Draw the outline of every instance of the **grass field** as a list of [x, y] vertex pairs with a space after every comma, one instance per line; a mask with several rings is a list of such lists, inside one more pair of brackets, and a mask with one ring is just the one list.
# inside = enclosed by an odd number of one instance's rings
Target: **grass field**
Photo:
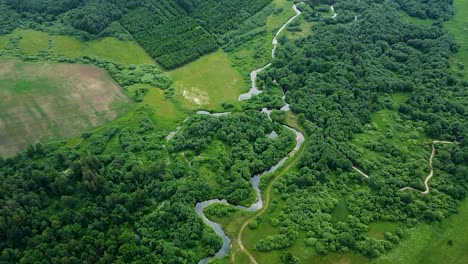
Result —
[[292, 2], [285, 0], [272, 0], [276, 10], [283, 10], [277, 14], [272, 14], [267, 17], [265, 29], [267, 34], [258, 36], [242, 45], [241, 48], [229, 54], [237, 67], [240, 70], [244, 77], [248, 79], [251, 71], [265, 65], [271, 61], [272, 40], [278, 29], [291, 17], [295, 15], [295, 13], [292, 8]]
[[205, 56], [192, 63], [186, 65], [173, 71], [169, 72], [169, 76], [173, 79], [176, 90], [175, 95], [175, 99], [180, 102], [185, 108], [193, 110], [196, 109], [203, 109], [207, 110], [219, 108], [222, 103], [236, 103], [238, 97], [245, 88], [245, 84], [240, 73], [232, 67], [232, 63], [227, 54], [221, 50]]
[[176, 104], [165, 98], [164, 93], [161, 89], [148, 85], [143, 84], [139, 84], [128, 87], [128, 91], [130, 95], [134, 95], [135, 91], [140, 88], [144, 88], [148, 89], [148, 91], [144, 98], [142, 103], [148, 105], [154, 112], [154, 121], [157, 123], [158, 127], [168, 130], [172, 130], [176, 124], [187, 117], [187, 114]]
[[125, 41], [121, 41], [115, 38], [110, 37], [88, 42], [84, 42], [74, 37], [68, 36], [54, 36], [54, 47], [53, 54], [68, 57], [94, 56], [103, 59], [122, 64], [155, 64], [154, 60], [137, 44], [135, 42]]
[[455, 14], [453, 18], [449, 21], [445, 23], [445, 28], [451, 32], [455, 37], [457, 41], [461, 46], [459, 52], [450, 56], [451, 66], [453, 71], [460, 77], [462, 77], [466, 80], [468, 80], [468, 0], [454, 0], [454, 6]]
[[30, 30], [17, 30], [14, 34], [22, 37], [19, 43], [19, 47], [25, 55], [38, 55], [42, 50], [47, 50], [51, 36], [46, 33], [38, 31]]
[[9, 156], [31, 144], [39, 141], [44, 142], [51, 139], [59, 139], [77, 135], [90, 128], [97, 127], [106, 123], [131, 109], [132, 105], [131, 101], [105, 71], [93, 66], [85, 65], [52, 64], [44, 63], [25, 63], [14, 60], [0, 60], [0, 67], [0, 118], [0, 155]]
[[73, 36], [61, 36], [51, 35], [47, 33], [33, 30], [16, 30], [12, 33], [4, 36], [0, 36], [0, 50], [10, 37], [21, 37], [18, 48], [20, 53], [26, 55], [37, 55], [42, 51], [49, 51], [54, 57], [76, 58], [86, 56], [91, 56], [117, 63], [128, 65], [129, 64], [155, 64], [155, 61], [146, 53], [144, 49], [135, 42], [129, 41], [122, 41], [113, 37], [108, 37], [96, 40], [85, 42]]
[[433, 20], [429, 19], [423, 19], [415, 17], [410, 16], [406, 13], [405, 12], [401, 12], [402, 17], [405, 22], [407, 22], [420, 25], [427, 26], [431, 26], [433, 22]]
[[8, 37], [6, 36], [0, 36], [0, 51], [2, 50], [7, 43], [8, 41]]
[[312, 34], [312, 27], [317, 23], [315, 22], [307, 22], [304, 18], [303, 16], [300, 16], [296, 19], [300, 22], [299, 28], [302, 30], [298, 32], [294, 31], [290, 31], [286, 30], [280, 36], [284, 34], [288, 39], [295, 40], [302, 37], [305, 37]]
[[[453, 215], [444, 220], [439, 224], [431, 224], [433, 225], [424, 224], [420, 226], [406, 231], [407, 235], [407, 239], [403, 240], [400, 246], [388, 254], [383, 256], [374, 262], [387, 264], [394, 263], [451, 263], [456, 264], [468, 263], [468, 225], [465, 223], [468, 218], [468, 201], [466, 198], [461, 204], [458, 214]], [[449, 241], [453, 241], [451, 246]]]
[[[420, 126], [410, 121], [401, 119], [396, 110], [383, 109], [377, 112], [372, 115], [372, 123], [366, 126], [364, 132], [354, 136], [353, 142], [358, 150], [363, 154], [363, 159], [369, 161], [373, 161], [379, 158], [381, 155], [375, 153], [364, 147], [366, 142], [386, 142], [390, 145], [398, 146], [399, 149], [412, 155], [411, 153], [424, 153], [425, 149], [431, 141], [425, 134], [423, 130], [418, 128]], [[395, 93], [391, 95], [391, 99], [394, 109], [396, 109], [409, 98], [409, 94], [405, 93]], [[426, 159], [425, 155], [422, 156], [422, 162]]]

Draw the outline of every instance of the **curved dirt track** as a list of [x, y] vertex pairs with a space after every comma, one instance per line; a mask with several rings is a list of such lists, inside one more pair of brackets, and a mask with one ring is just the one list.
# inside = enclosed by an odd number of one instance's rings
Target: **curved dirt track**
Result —
[[436, 140], [432, 142], [432, 150], [431, 155], [429, 159], [430, 171], [429, 175], [427, 176], [424, 182], [425, 188], [425, 190], [423, 191], [418, 190], [411, 187], [405, 187], [399, 190], [402, 191], [411, 190], [420, 192], [422, 194], [428, 194], [430, 191], [429, 180], [433, 177], [434, 173], [433, 166], [433, 157], [434, 159], [436, 153], [435, 144], [454, 144], [454, 142], [444, 141], [440, 141]]

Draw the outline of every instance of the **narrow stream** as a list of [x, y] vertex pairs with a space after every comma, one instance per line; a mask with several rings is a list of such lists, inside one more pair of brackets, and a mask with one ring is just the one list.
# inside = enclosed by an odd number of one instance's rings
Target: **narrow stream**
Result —
[[[216, 203], [221, 204], [230, 205], [226, 200], [214, 199], [197, 203], [195, 207], [197, 213], [203, 220], [206, 224], [213, 228], [216, 234], [222, 238], [223, 242], [221, 249], [216, 252], [214, 256], [208, 257], [199, 261], [198, 264], [207, 264], [211, 259], [215, 258], [219, 259], [224, 257], [229, 253], [231, 241], [222, 229], [221, 225], [208, 219], [204, 213], [204, 209], [209, 206]], [[260, 188], [259, 187], [260, 179], [261, 175], [272, 173], [274, 172], [284, 164], [289, 157], [293, 157], [295, 153], [299, 150], [305, 140], [304, 134], [288, 126], [284, 126], [285, 128], [294, 132], [296, 136], [296, 144], [294, 149], [285, 157], [267, 171], [260, 174], [254, 175], [251, 179], [252, 186], [256, 192], [257, 196], [257, 201], [249, 207], [239, 205], [234, 207], [248, 211], [259, 211], [263, 206], [263, 202]], [[259, 73], [272, 65], [270, 63], [262, 67], [251, 72], [251, 78], [252, 84], [249, 92], [239, 96], [238, 100], [242, 101], [250, 99], [254, 95], [259, 95], [262, 91], [257, 88], [256, 83], [258, 73]], [[280, 34], [287, 26], [290, 23], [302, 13], [294, 4], [292, 8], [296, 13], [296, 15], [290, 18], [277, 32], [272, 42], [273, 47], [272, 52], [272, 58], [275, 58], [278, 41], [277, 39]], [[196, 114], [204, 114], [216, 116], [222, 116], [230, 113], [211, 113], [203, 111], [200, 111]], [[263, 107], [262, 113], [265, 113], [271, 121], [270, 113], [273, 111]], [[284, 111], [290, 111], [289, 105], [285, 100], [285, 105], [280, 109]], [[284, 93], [282, 99], [286, 99]]]
[[[258, 89], [256, 85], [257, 75], [264, 70], [271, 66], [271, 63], [268, 63], [268, 64], [262, 67], [251, 72], [251, 79], [252, 83], [250, 91], [246, 93], [240, 95], [238, 99], [240, 101], [248, 100], [249, 99], [253, 96], [262, 93], [262, 91]], [[273, 47], [272, 52], [272, 58], [275, 58], [276, 54], [276, 51], [278, 43], [278, 38], [280, 34], [287, 26], [290, 23], [301, 14], [301, 11], [297, 8], [298, 7], [294, 4], [292, 8], [296, 13], [296, 15], [292, 17], [285, 23], [282, 26], [277, 32], [274, 37], [272, 43]]]

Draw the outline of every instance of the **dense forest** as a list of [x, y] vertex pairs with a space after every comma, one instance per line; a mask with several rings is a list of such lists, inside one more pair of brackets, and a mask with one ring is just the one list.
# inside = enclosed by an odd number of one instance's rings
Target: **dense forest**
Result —
[[[468, 115], [466, 101], [468, 82], [453, 77], [448, 58], [460, 47], [442, 25], [452, 14], [452, 0], [426, 1], [337, 0], [333, 1], [306, 1], [309, 7], [302, 6], [304, 18], [314, 22], [313, 34], [293, 41], [281, 36], [276, 58], [270, 68], [259, 74], [258, 86], [263, 88], [263, 94], [229, 108], [234, 112], [224, 116], [192, 115], [182, 123], [174, 138], [167, 140], [168, 131], [158, 126], [153, 109], [142, 103], [146, 91], [140, 88], [135, 94], [137, 105], [133, 116], [126, 122], [85, 133], [77, 140], [34, 145], [13, 157], [0, 158], [0, 260], [16, 263], [194, 263], [215, 253], [222, 245], [221, 239], [199, 218], [194, 209], [197, 202], [218, 198], [237, 205], [249, 205], [257, 198], [249, 181], [252, 176], [266, 170], [287, 155], [294, 146], [294, 135], [281, 125], [285, 120], [281, 88], [307, 139], [306, 148], [295, 169], [281, 177], [275, 184], [271, 204], [264, 219], [255, 223], [255, 229], [269, 224], [268, 236], [255, 241], [254, 249], [263, 252], [287, 249], [293, 245], [301, 245], [320, 254], [352, 251], [375, 258], [398, 246], [404, 235], [400, 228], [386, 234], [380, 240], [366, 234], [373, 222], [398, 222], [412, 228], [422, 222], [437, 222], [457, 212], [459, 201], [465, 198], [468, 191]], [[72, 34], [88, 39], [97, 38], [118, 23], [114, 36], [130, 35], [166, 69], [176, 68], [222, 46], [229, 53], [243, 41], [265, 32], [252, 30], [265, 23], [266, 15], [275, 12], [269, 1], [185, 0], [57, 0], [0, 0], [0, 34], [6, 34], [19, 27], [52, 30], [56, 34]], [[40, 54], [42, 60], [69, 63], [91, 63], [107, 70], [121, 86], [147, 84], [168, 90], [173, 82], [155, 65], [123, 65], [91, 57], [57, 59], [48, 54]], [[407, 186], [423, 191], [428, 168], [427, 159], [431, 151], [430, 140], [447, 140], [454, 144], [437, 145], [434, 166], [437, 176], [430, 182], [431, 190], [427, 196], [415, 191], [401, 191]], [[389, 113], [395, 121], [395, 130], [388, 129], [380, 135], [375, 120], [375, 114]], [[315, 5], [319, 3], [333, 4], [338, 15], [334, 18], [318, 15]], [[430, 26], [412, 24], [402, 19], [403, 12], [415, 17], [435, 19]], [[355, 141], [369, 130], [380, 136], [375, 140], [367, 138], [361, 146]], [[401, 132], [417, 143], [405, 148], [396, 135]], [[333, 216], [340, 204], [345, 204], [347, 211], [344, 217]], [[284, 263], [298, 263], [299, 259], [290, 254], [283, 257]], [[353, 171], [355, 165], [370, 175], [368, 179]], [[271, 120], [258, 110], [272, 107]], [[394, 94], [404, 97], [397, 105]], [[274, 131], [277, 137], [269, 137]]]
[[[265, 115], [256, 111], [220, 117], [194, 116], [188, 120], [186, 128], [167, 144], [164, 132], [154, 126], [150, 109], [140, 104], [141, 117], [127, 127], [109, 127], [100, 133], [84, 133], [82, 143], [73, 147], [63, 143], [37, 144], [14, 157], [0, 160], [0, 248], [4, 259], [16, 263], [81, 263], [85, 262], [102, 263], [130, 262], [157, 263], [195, 263], [203, 257], [211, 255], [221, 246], [219, 238], [202, 221], [195, 213], [194, 203], [214, 197], [225, 197], [235, 204], [247, 204], [255, 199], [249, 181], [253, 174], [266, 170], [289, 152], [294, 144], [293, 134], [281, 126], [270, 122]], [[201, 166], [210, 168], [217, 176], [211, 180], [217, 183], [213, 187], [204, 176], [199, 174]], [[224, 151], [211, 157], [209, 149], [217, 142], [223, 145]], [[266, 136], [274, 130], [279, 134], [278, 138], [272, 140]]]
[[[275, 87], [274, 80], [283, 88], [294, 112], [300, 113], [302, 126], [309, 132], [309, 146], [299, 165], [299, 172], [286, 175], [277, 186], [280, 199], [273, 203], [284, 203], [279, 212], [280, 233], [258, 241], [256, 247], [260, 252], [288, 248], [298, 240], [300, 231], [306, 233], [306, 240], [302, 242], [323, 254], [333, 251], [344, 252], [354, 250], [370, 257], [377, 257], [397, 244], [402, 235], [401, 230], [388, 234], [384, 241], [362, 235], [370, 223], [376, 221], [398, 221], [412, 227], [420, 221], [438, 221], [457, 211], [458, 201], [466, 197], [468, 189], [468, 147], [466, 141], [468, 130], [466, 100], [467, 82], [459, 80], [451, 75], [448, 56], [459, 49], [453, 37], [444, 30], [441, 23], [435, 23], [429, 27], [408, 23], [400, 19], [399, 7], [387, 2], [369, 0], [365, 1], [336, 1], [335, 8], [340, 15], [335, 19], [325, 19], [314, 27], [314, 34], [307, 38], [291, 42], [283, 38], [281, 48], [271, 68], [260, 77], [267, 86]], [[429, 195], [423, 196], [416, 192], [406, 192], [399, 190], [407, 185], [424, 190], [421, 178], [414, 178], [415, 172], [427, 170], [427, 165], [416, 162], [397, 145], [369, 142], [364, 146], [375, 155], [385, 157], [373, 164], [366, 163], [362, 153], [351, 142], [357, 134], [365, 131], [371, 122], [372, 114], [383, 109], [397, 111], [399, 117], [409, 130], [421, 125], [428, 137], [458, 142], [452, 145], [436, 147], [441, 161], [437, 163], [438, 178]], [[338, 190], [344, 197], [350, 212], [347, 218], [337, 222], [330, 216], [339, 202], [332, 190]], [[394, 92], [407, 94], [409, 99], [396, 109], [388, 98]], [[350, 171], [353, 165], [361, 165], [373, 176], [368, 180]], [[438, 17], [450, 16], [450, 8], [440, 8], [444, 13]], [[423, 148], [430, 154], [430, 147]], [[351, 188], [357, 184], [363, 188]], [[393, 137], [389, 131], [386, 137]]]

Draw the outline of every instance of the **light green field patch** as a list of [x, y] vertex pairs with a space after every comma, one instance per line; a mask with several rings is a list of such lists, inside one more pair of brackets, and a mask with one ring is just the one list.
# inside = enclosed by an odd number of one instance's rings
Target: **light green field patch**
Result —
[[198, 171], [200, 176], [201, 177], [206, 180], [207, 183], [214, 189], [219, 189], [220, 186], [219, 185], [216, 181], [216, 175], [211, 168], [212, 167], [208, 164], [201, 164]]
[[451, 67], [454, 73], [468, 81], [468, 0], [454, 0], [454, 6], [455, 14], [453, 18], [449, 21], [445, 23], [445, 28], [449, 30], [455, 37], [456, 41], [461, 45], [459, 52], [450, 56]]
[[131, 96], [133, 96], [136, 90], [142, 88], [146, 88], [148, 92], [145, 96], [142, 103], [147, 105], [151, 107], [154, 111], [155, 117], [155, 121], [161, 126], [166, 129], [172, 129], [176, 124], [188, 116], [177, 105], [165, 98], [164, 93], [161, 89], [149, 85], [141, 84], [129, 86], [128, 90]]
[[263, 66], [267, 64], [271, 61], [272, 41], [279, 28], [290, 18], [296, 14], [292, 8], [292, 2], [285, 0], [275, 0], [273, 1], [275, 13], [269, 15], [266, 20], [266, 26], [256, 29], [259, 30], [263, 29], [266, 30], [266, 34], [257, 36], [253, 39], [247, 42], [239, 49], [229, 54], [235, 63], [236, 67], [239, 69], [248, 81], [250, 71]]
[[139, 45], [134, 42], [128, 41], [122, 41], [112, 37], [108, 37], [94, 41], [84, 42], [72, 36], [54, 36], [54, 46], [53, 55], [58, 55], [72, 58], [86, 56], [92, 56], [122, 64], [156, 64], [153, 60]]
[[389, 232], [395, 235], [395, 231], [399, 228], [403, 230], [405, 227], [402, 223], [388, 222], [375, 222], [377, 223], [373, 223], [369, 224], [370, 230], [364, 234], [371, 237], [372, 237], [376, 239], [384, 240], [385, 238], [384, 234], [385, 232]]
[[19, 46], [22, 51], [27, 55], [38, 55], [42, 51], [47, 50], [48, 48], [50, 37], [47, 33], [31, 30], [16, 30], [13, 34], [21, 36], [21, 40], [19, 42]]
[[363, 133], [356, 134], [352, 142], [355, 144], [356, 148], [363, 153], [363, 158], [367, 160], [373, 160], [380, 157], [365, 147], [365, 144], [369, 142], [386, 142], [391, 145], [398, 146], [400, 150], [410, 153], [419, 150], [424, 152], [424, 147], [431, 141], [425, 134], [420, 125], [415, 124], [411, 121], [402, 119], [399, 115], [396, 109], [409, 98], [409, 93], [395, 93], [390, 96], [395, 110], [384, 109], [377, 112], [372, 115], [372, 120], [371, 124], [366, 125]]
[[386, 264], [395, 263], [452, 263], [457, 264], [468, 263], [468, 225], [465, 223], [468, 218], [468, 200], [466, 199], [460, 203], [459, 214], [455, 214], [442, 221], [442, 224], [431, 224], [433, 225], [424, 224], [412, 229], [407, 230], [407, 238], [402, 241], [399, 247], [375, 261], [377, 263], [382, 263]]
[[302, 30], [300, 31], [292, 31], [286, 30], [285, 32], [285, 36], [289, 39], [294, 40], [308, 36], [312, 34], [312, 27], [317, 23], [315, 22], [309, 22], [305, 20], [303, 16], [300, 16], [297, 18], [300, 24], [299, 27]]
[[100, 126], [114, 119], [120, 115], [130, 110], [133, 105], [131, 101], [123, 92], [107, 72], [94, 66], [86, 65], [81, 65], [38, 63], [26, 63], [13, 60], [0, 60], [0, 113], [0, 156], [8, 156], [25, 149], [28, 145], [38, 142], [45, 142], [52, 139], [59, 139], [78, 135], [91, 128]]
[[227, 54], [220, 50], [216, 52], [205, 56], [196, 61], [170, 72], [169, 75], [174, 81], [175, 89], [175, 99], [180, 102], [186, 109], [214, 109], [220, 107], [222, 103], [236, 103], [238, 97], [244, 89], [244, 83], [241, 74], [231, 66], [232, 64]]
[[429, 19], [423, 19], [415, 17], [410, 16], [406, 13], [404, 12], [399, 13], [401, 14], [403, 21], [414, 24], [426, 26], [431, 26], [433, 22], [433, 20]]
[[8, 42], [9, 38], [7, 37], [9, 36], [4, 35], [0, 36], [0, 50], [2, 50]]

